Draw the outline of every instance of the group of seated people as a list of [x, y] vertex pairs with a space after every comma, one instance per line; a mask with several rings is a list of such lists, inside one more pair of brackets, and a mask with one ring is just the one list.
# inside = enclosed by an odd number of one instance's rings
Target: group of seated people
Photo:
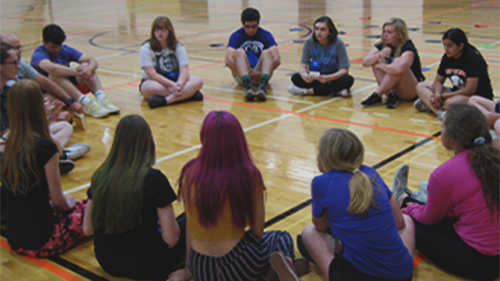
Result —
[[[303, 258], [295, 257], [293, 237], [287, 231], [264, 231], [266, 186], [261, 173], [253, 161], [242, 126], [234, 115], [226, 111], [212, 111], [205, 117], [200, 130], [201, 147], [197, 156], [185, 164], [176, 182], [178, 189], [176, 193], [165, 175], [153, 167], [156, 161], [155, 144], [149, 123], [139, 115], [125, 115], [117, 125], [112, 146], [106, 158], [93, 174], [86, 199], [79, 201], [70, 195], [63, 194], [59, 169], [65, 138], [57, 137], [58, 122], [66, 122], [68, 117], [60, 112], [61, 103], [46, 94], [62, 99], [72, 112], [102, 117], [120, 111], [105, 95], [96, 73], [97, 61], [63, 44], [64, 30], [55, 24], [44, 28], [44, 44], [35, 50], [30, 66], [20, 60], [22, 48], [16, 36], [10, 33], [2, 34], [0, 81], [2, 140], [1, 176], [2, 184], [2, 206], [5, 210], [7, 240], [12, 250], [20, 254], [42, 258], [64, 253], [86, 236], [94, 235], [94, 250], [97, 261], [106, 272], [116, 277], [162, 280], [294, 280], [309, 271], [309, 262], [315, 262], [328, 280], [411, 280], [413, 276], [413, 255], [417, 249], [444, 270], [465, 278], [489, 280], [499, 277], [500, 232], [499, 217], [500, 150], [494, 146], [489, 127], [500, 130], [500, 105], [494, 102], [485, 62], [460, 29], [451, 29], [442, 36], [446, 51], [433, 86], [424, 83], [417, 50], [407, 35], [406, 25], [399, 19], [392, 19], [383, 25], [383, 39], [366, 56], [363, 65], [372, 67], [380, 87], [363, 104], [369, 106], [381, 103], [383, 93], [388, 95], [386, 106], [393, 109], [399, 100], [416, 100], [417, 107], [435, 112], [443, 119], [441, 143], [455, 155], [433, 171], [425, 187], [425, 198], [417, 200], [407, 186], [408, 166], [399, 168], [390, 190], [376, 170], [364, 164], [364, 147], [358, 137], [347, 129], [327, 129], [319, 138], [317, 160], [320, 174], [311, 181], [312, 223], [304, 228], [296, 241]], [[188, 73], [186, 49], [176, 38], [172, 24], [167, 17], [156, 17], [151, 29], [151, 36], [140, 49], [142, 79], [139, 90], [152, 108], [187, 100], [203, 100], [201, 78]], [[348, 74], [349, 62], [345, 48], [331, 19], [325, 16], [315, 20], [313, 35], [305, 43], [299, 72], [293, 75], [290, 93], [326, 95], [350, 89], [355, 79]], [[281, 62], [273, 35], [259, 27], [260, 15], [255, 8], [247, 8], [242, 13], [242, 28], [231, 35], [226, 53], [226, 62], [236, 81], [245, 87], [245, 100], [266, 100], [268, 81]], [[82, 144], [65, 152], [67, 158], [90, 149]], [[182, 200], [184, 212], [176, 217], [173, 202]], [[443, 87], [445, 76], [455, 83], [453, 90]], [[71, 61], [81, 64], [75, 69], [68, 66]], [[94, 94], [95, 100], [85, 95], [89, 91]]]

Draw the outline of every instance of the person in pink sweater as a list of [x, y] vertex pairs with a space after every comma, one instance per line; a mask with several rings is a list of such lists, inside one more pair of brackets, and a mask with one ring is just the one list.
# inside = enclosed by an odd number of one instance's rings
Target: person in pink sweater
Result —
[[406, 214], [412, 217], [415, 223], [416, 239], [416, 248], [439, 267], [453, 274], [469, 279], [490, 280], [499, 277], [500, 232], [499, 215], [499, 184], [500, 180], [499, 171], [499, 150], [493, 146], [486, 118], [477, 108], [464, 104], [459, 104], [451, 107], [443, 120], [441, 140], [444, 147], [454, 153], [453, 157], [434, 170], [429, 179], [428, 188], [428, 199], [425, 205], [409, 203], [405, 210]]

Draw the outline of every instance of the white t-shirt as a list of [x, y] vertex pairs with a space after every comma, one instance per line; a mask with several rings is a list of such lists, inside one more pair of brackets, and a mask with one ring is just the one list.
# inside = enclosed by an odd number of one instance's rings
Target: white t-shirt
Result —
[[181, 43], [177, 43], [176, 51], [174, 53], [170, 48], [166, 48], [159, 52], [152, 52], [149, 42], [146, 42], [141, 48], [139, 53], [139, 57], [142, 70], [141, 71], [141, 75], [143, 79], [150, 79], [144, 71], [144, 67], [153, 66], [158, 69], [158, 67], [164, 71], [170, 71], [179, 72], [180, 66], [187, 65], [188, 63], [188, 57], [185, 48]]

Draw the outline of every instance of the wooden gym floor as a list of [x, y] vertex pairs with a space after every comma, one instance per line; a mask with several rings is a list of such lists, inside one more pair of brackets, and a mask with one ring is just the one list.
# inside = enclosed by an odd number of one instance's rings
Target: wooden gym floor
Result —
[[[274, 1], [186, 0], [116, 0], [112, 1], [84, 0], [65, 1], [61, 0], [0, 0], [0, 30], [16, 33], [24, 47], [23, 59], [29, 62], [32, 51], [41, 44], [41, 30], [46, 24], [56, 23], [62, 26], [68, 36], [66, 43], [97, 59], [100, 66], [98, 73], [108, 96], [121, 110], [121, 114], [102, 119], [87, 117], [87, 132], [76, 129], [69, 145], [82, 142], [91, 145], [91, 151], [82, 159], [76, 161], [77, 168], [62, 178], [64, 191], [79, 199], [85, 198], [91, 175], [104, 159], [111, 143], [113, 132], [121, 116], [138, 113], [144, 116], [152, 128], [157, 146], [157, 165], [174, 185], [182, 166], [197, 154], [200, 146], [199, 131], [204, 116], [212, 110], [229, 110], [239, 119], [245, 131], [255, 162], [262, 172], [268, 189], [266, 205], [266, 230], [279, 229], [289, 231], [294, 238], [311, 219], [309, 182], [318, 172], [316, 165], [316, 146], [321, 132], [332, 127], [347, 128], [356, 133], [364, 143], [366, 150], [365, 163], [375, 167], [390, 187], [395, 170], [404, 162], [410, 165], [409, 185], [415, 190], [419, 181], [427, 180], [430, 173], [452, 155], [442, 147], [439, 138], [440, 122], [431, 114], [417, 112], [410, 103], [400, 103], [396, 109], [389, 110], [382, 106], [363, 110], [359, 103], [376, 89], [376, 84], [371, 70], [361, 66], [361, 60], [377, 40], [365, 36], [380, 33], [380, 25], [389, 17], [396, 16], [404, 19], [411, 30], [410, 36], [419, 51], [427, 80], [433, 82], [443, 50], [441, 43], [427, 43], [426, 39], [440, 40], [442, 32], [452, 27], [459, 27], [468, 32], [468, 38], [482, 53], [489, 65], [489, 71], [495, 94], [500, 93], [499, 1], [479, 0], [370, 1], [366, 0], [278, 0]], [[148, 38], [152, 21], [157, 15], [168, 15], [172, 20], [178, 37], [188, 51], [190, 72], [203, 78], [205, 100], [150, 110], [138, 91], [140, 72], [138, 53], [142, 42]], [[356, 78], [351, 97], [293, 97], [287, 91], [291, 74], [298, 70], [303, 40], [309, 36], [315, 18], [326, 14], [333, 18], [346, 44], [351, 64], [350, 73]], [[271, 80], [268, 101], [261, 103], [244, 103], [242, 87], [236, 85], [224, 63], [225, 47], [210, 47], [211, 42], [226, 44], [230, 34], [242, 25], [239, 20], [241, 9], [248, 6], [258, 7], [262, 14], [261, 26], [271, 31], [278, 42], [282, 63]], [[32, 259], [13, 254], [3, 235], [0, 239], [1, 280], [118, 280], [102, 271], [94, 257], [92, 237], [87, 239], [65, 254], [51, 259]], [[464, 280], [443, 271], [418, 254], [414, 259], [414, 280]], [[300, 280], [325, 280], [318, 269], [312, 265], [312, 271]], [[182, 212], [183, 206], [175, 204], [176, 213]], [[441, 24], [429, 24], [435, 20]]]

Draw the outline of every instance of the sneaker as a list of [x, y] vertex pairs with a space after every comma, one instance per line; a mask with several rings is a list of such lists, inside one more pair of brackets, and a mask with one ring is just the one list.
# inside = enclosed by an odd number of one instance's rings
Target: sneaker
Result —
[[420, 182], [419, 182], [418, 186], [419, 190], [423, 191], [427, 191], [428, 181], [422, 181]]
[[399, 202], [400, 197], [404, 194], [407, 188], [407, 181], [408, 177], [409, 167], [407, 164], [402, 164], [398, 169], [395, 174], [391, 188], [391, 190], [395, 199]]
[[397, 108], [396, 107], [399, 101], [399, 97], [393, 92], [389, 93], [389, 94], [385, 104], [386, 108], [391, 109]]
[[349, 97], [351, 96], [351, 92], [350, 89], [345, 89], [337, 93], [338, 96], [345, 97]]
[[361, 105], [364, 107], [369, 107], [378, 105], [382, 104], [382, 98], [375, 92], [362, 102], [361, 101]]
[[200, 92], [202, 91], [197, 91], [194, 95], [187, 99], [187, 100], [192, 101], [203, 101], [204, 97], [202, 93]]
[[120, 109], [111, 102], [107, 96], [104, 96], [99, 103], [104, 109], [109, 110], [107, 111], [111, 114], [114, 114], [119, 113]]
[[64, 175], [68, 173], [74, 169], [75, 165], [73, 161], [69, 160], [59, 160], [59, 170], [61, 175]]
[[419, 190], [415, 192], [412, 192], [410, 196], [411, 196], [412, 200], [413, 199], [419, 203], [423, 205], [425, 205], [427, 202], [428, 195], [427, 190]]
[[160, 96], [153, 96], [149, 98], [148, 104], [151, 109], [152, 109], [159, 107], [166, 106], [167, 104], [167, 102], [165, 98]]
[[65, 159], [74, 160], [79, 159], [89, 152], [90, 148], [88, 144], [82, 143], [78, 143], [80, 144], [75, 144], [65, 149], [63, 149], [63, 153], [60, 157], [61, 160], [67, 160]]
[[255, 92], [252, 86], [250, 85], [246, 86], [245, 87], [244, 97], [246, 101], [253, 101], [255, 98]]
[[256, 93], [256, 96], [259, 101], [266, 101], [267, 97], [267, 88], [264, 84], [260, 84]]
[[446, 111], [440, 111], [437, 116], [437, 118], [439, 121], [443, 121], [444, 118], [446, 114]]
[[302, 96], [307, 94], [307, 89], [303, 88], [300, 88], [294, 85], [290, 85], [287, 90], [288, 90], [289, 93], [293, 95]]
[[297, 276], [294, 271], [292, 262], [283, 254], [280, 252], [273, 252], [270, 257], [269, 260], [271, 264], [272, 267], [278, 275], [280, 280], [300, 281], [299, 280]]
[[297, 237], [296, 242], [297, 240], [297, 247], [299, 251], [302, 256], [303, 257], [310, 262], [315, 263], [315, 262], [311, 256], [310, 255], [308, 251], [303, 243], [301, 234], [298, 234]]
[[414, 108], [418, 110], [416, 111], [423, 112], [432, 112], [432, 111], [419, 97], [414, 103]]
[[107, 116], [111, 113], [100, 104], [93, 100], [90, 100], [89, 105], [88, 103], [85, 107], [84, 105], [84, 113], [87, 115], [97, 118], [102, 118]]

